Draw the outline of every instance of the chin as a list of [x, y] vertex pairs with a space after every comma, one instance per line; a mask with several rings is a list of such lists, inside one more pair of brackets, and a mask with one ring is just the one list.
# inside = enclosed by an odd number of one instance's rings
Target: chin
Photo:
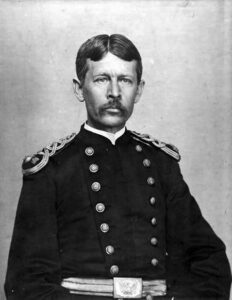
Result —
[[117, 130], [115, 131], [119, 130], [125, 126], [126, 121], [118, 118], [107, 118], [103, 120], [100, 121], [102, 122], [95, 122], [95, 126], [93, 126], [102, 130], [108, 131], [108, 130], [112, 131]]
[[112, 118], [106, 118], [102, 123], [102, 125], [104, 125], [108, 127], [123, 127], [126, 122], [126, 120], [121, 118], [116, 118], [110, 117]]

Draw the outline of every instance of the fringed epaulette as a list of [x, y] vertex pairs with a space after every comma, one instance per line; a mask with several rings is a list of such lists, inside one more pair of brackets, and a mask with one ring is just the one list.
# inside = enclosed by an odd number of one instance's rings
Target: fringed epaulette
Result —
[[64, 138], [60, 139], [60, 140], [49, 145], [45, 147], [40, 151], [33, 155], [25, 157], [22, 166], [22, 171], [23, 175], [28, 175], [36, 173], [42, 169], [48, 162], [50, 157], [54, 156], [56, 154], [66, 147], [67, 145], [71, 143], [77, 134], [76, 133], [72, 133], [72, 134]]
[[152, 145], [159, 148], [163, 151], [168, 154], [174, 158], [178, 161], [180, 161], [181, 157], [179, 153], [179, 150], [174, 145], [165, 143], [154, 138], [148, 134], [141, 134], [134, 131], [131, 131], [133, 138], [150, 145]]

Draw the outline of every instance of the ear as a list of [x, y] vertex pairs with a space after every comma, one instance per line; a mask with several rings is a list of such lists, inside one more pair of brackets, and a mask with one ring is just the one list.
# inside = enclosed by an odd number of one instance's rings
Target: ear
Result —
[[137, 103], [140, 99], [140, 98], [142, 95], [145, 84], [145, 81], [143, 80], [141, 80], [137, 88], [137, 90], [135, 98], [134, 103]]
[[76, 97], [80, 102], [84, 102], [84, 100], [83, 91], [79, 80], [75, 79], [73, 79], [73, 87], [74, 93]]

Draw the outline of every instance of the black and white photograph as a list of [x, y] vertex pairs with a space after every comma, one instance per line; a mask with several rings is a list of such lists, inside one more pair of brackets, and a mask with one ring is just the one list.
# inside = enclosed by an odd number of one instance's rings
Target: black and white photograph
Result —
[[1, 169], [0, 192], [0, 300], [128, 300], [132, 299], [155, 300], [231, 300], [232, 228], [232, 0], [34, 0], [1, 0], [0, 5], [0, 163]]

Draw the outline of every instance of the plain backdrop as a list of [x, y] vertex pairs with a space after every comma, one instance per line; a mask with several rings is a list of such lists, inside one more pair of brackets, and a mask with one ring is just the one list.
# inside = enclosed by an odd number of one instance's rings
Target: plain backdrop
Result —
[[231, 153], [232, 145], [232, 46], [231, 42], [232, 26], [232, 1], [214, 0], [177, 1], [126, 0], [47, 1], [42, 1], [0, 1], [0, 99], [1, 103], [0, 120], [0, 166], [1, 170], [0, 191], [0, 242], [0, 282], [1, 288], [0, 299], [4, 299], [3, 288], [7, 258], [17, 203], [22, 183], [21, 170], [21, 163], [24, 156], [36, 152], [48, 144], [78, 130], [86, 117], [84, 104], [79, 103], [74, 97], [72, 87], [72, 79], [75, 75], [75, 60], [77, 49], [88, 38], [94, 35], [104, 33], [121, 33], [129, 37], [139, 49], [143, 58], [145, 89], [142, 99], [136, 105], [134, 114], [127, 127], [143, 133], [148, 133], [159, 139], [175, 144], [180, 150], [182, 159], [180, 163], [183, 175], [200, 206], [203, 214], [226, 245], [228, 257], [232, 263], [232, 201], [232, 157]]

